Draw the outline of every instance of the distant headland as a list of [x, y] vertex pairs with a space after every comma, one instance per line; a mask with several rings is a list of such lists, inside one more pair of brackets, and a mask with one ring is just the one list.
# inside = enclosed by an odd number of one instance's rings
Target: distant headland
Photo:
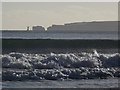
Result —
[[[41, 31], [45, 32], [43, 31], [50, 32], [72, 32], [87, 31], [92, 31], [90, 30], [95, 31], [118, 31], [118, 21], [95, 21], [91, 22], [79, 22], [71, 23], [67, 23], [63, 25], [53, 25], [48, 27], [46, 31], [45, 28], [42, 26], [33, 26], [31, 31]], [[29, 27], [27, 27], [27, 30], [29, 30]]]
[[26, 29], [7, 29], [7, 30], [5, 29], [1, 31], [14, 31], [14, 30], [18, 31], [22, 31], [24, 30], [34, 32], [32, 31], [39, 32], [76, 32], [87, 31], [87, 32], [91, 31], [89, 32], [94, 31], [108, 31], [106, 32], [111, 31], [118, 31], [119, 28], [120, 30], [120, 21], [94, 21], [90, 22], [79, 22], [67, 23], [60, 25], [52, 24], [54, 25], [49, 26], [45, 29], [46, 28], [41, 25], [31, 26], [27, 26]]

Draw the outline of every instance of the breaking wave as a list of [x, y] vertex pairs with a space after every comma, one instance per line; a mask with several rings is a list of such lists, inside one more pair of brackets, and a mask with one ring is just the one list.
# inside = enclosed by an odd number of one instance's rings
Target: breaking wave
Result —
[[1, 55], [3, 71], [3, 80], [41, 80], [45, 79], [49, 80], [68, 79], [88, 79], [99, 78], [118, 77], [120, 76], [119, 65], [120, 67], [120, 54], [117, 53], [113, 54], [99, 54], [95, 49], [93, 53], [88, 53], [84, 52], [80, 53], [75, 53], [57, 54], [53, 53], [47, 54], [36, 54], [18, 53], [12, 52], [12, 53]]

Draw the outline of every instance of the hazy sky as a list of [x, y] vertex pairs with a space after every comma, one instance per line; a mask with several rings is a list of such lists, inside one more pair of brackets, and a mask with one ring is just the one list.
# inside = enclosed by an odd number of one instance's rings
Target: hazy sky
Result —
[[118, 20], [118, 3], [112, 2], [91, 2], [74, 2], [76, 3], [68, 2], [55, 2], [57, 3], [51, 2], [44, 2], [46, 3], [40, 2], [3, 2], [2, 7], [2, 25], [3, 23], [2, 28], [5, 29], [26, 29], [26, 26], [30, 26], [31, 27], [34, 25], [41, 25], [45, 27], [46, 28], [51, 25], [54, 24], [61, 24], [75, 22], [82, 22], [89, 21], [87, 22], [94, 21], [113, 21]]

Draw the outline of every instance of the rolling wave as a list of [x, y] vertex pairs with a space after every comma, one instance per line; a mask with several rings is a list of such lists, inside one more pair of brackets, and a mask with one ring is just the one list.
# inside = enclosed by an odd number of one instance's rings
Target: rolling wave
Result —
[[94, 49], [93, 53], [85, 53], [87, 52], [75, 53], [57, 54], [53, 53], [47, 54], [35, 54], [19, 53], [13, 52], [8, 54], [4, 54], [0, 56], [2, 61], [3, 72], [3, 76], [2, 79], [5, 80], [42, 80], [44, 79], [49, 80], [74, 79], [88, 79], [101, 78], [116, 77], [120, 77], [119, 65], [120, 63], [120, 55], [119, 53], [111, 54], [107, 54], [99, 53], [95, 50]]

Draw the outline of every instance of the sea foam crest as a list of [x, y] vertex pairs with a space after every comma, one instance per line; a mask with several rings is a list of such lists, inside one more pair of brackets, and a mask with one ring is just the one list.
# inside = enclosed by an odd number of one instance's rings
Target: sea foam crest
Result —
[[5, 80], [41, 80], [45, 79], [49, 80], [68, 79], [90, 79], [99, 78], [116, 77], [120, 77], [119, 65], [120, 61], [120, 55], [119, 53], [111, 54], [98, 54], [96, 50], [92, 52], [94, 53], [88, 53], [84, 52], [80, 53], [75, 53], [57, 54], [53, 53], [47, 54], [35, 54], [17, 53], [13, 52], [8, 54], [1, 55], [0, 57], [2, 61], [3, 73], [2, 79]]
[[55, 53], [48, 54], [33, 54], [17, 53], [13, 53], [2, 55], [2, 62], [3, 68], [19, 68], [23, 69], [27, 68], [44, 69], [42, 68], [46, 69], [61, 68], [71, 68], [88, 67], [92, 68], [97, 67], [119, 67], [120, 59], [120, 55], [118, 53], [114, 54], [99, 54], [96, 52], [95, 54], [89, 53], [81, 53], [77, 54], [73, 53], [65, 54], [53, 54]]

